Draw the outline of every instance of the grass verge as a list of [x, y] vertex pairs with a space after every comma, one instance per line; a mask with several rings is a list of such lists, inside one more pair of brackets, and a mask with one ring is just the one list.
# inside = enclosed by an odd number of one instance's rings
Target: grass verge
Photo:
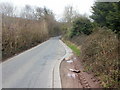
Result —
[[69, 48], [71, 48], [74, 53], [78, 56], [80, 56], [80, 48], [76, 45], [69, 41], [65, 40], [64, 41]]

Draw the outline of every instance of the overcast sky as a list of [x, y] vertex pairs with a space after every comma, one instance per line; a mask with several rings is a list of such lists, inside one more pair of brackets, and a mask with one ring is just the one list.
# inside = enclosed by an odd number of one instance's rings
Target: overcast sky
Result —
[[93, 4], [95, 0], [0, 0], [0, 2], [7, 2], [14, 3], [12, 4], [18, 7], [23, 7], [27, 4], [28, 5], [36, 6], [43, 7], [45, 6], [53, 11], [57, 17], [61, 17], [63, 13], [65, 6], [66, 6], [70, 5], [74, 7], [74, 9], [79, 10], [77, 11], [81, 14], [84, 14], [91, 15], [91, 7]]

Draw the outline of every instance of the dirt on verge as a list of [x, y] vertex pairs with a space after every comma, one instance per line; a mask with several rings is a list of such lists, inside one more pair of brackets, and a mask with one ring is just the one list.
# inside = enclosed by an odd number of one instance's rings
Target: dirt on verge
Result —
[[95, 79], [97, 78], [93, 76], [93, 75], [86, 72], [84, 70], [82, 66], [82, 64], [79, 59], [75, 56], [72, 56], [72, 57], [64, 59], [61, 64], [60, 67], [60, 74], [62, 86], [62, 88], [101, 88], [100, 83], [99, 85], [99, 80]]

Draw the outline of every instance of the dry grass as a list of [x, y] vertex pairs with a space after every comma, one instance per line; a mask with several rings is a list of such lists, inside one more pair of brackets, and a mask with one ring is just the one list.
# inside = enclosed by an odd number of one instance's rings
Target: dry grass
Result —
[[119, 41], [118, 43], [118, 38], [116, 34], [115, 35], [112, 31], [102, 28], [98, 28], [100, 29], [97, 29], [94, 33], [87, 37], [87, 38], [83, 44], [82, 43], [81, 56], [81, 60], [83, 61], [86, 71], [91, 72], [93, 72], [96, 76], [100, 78], [101, 82], [101, 84], [103, 87], [107, 87], [107, 88], [111, 87], [114, 88], [118, 88], [120, 83], [120, 78], [119, 74], [120, 75], [118, 66], [120, 65], [119, 61], [118, 60], [118, 47], [119, 47], [118, 45]]
[[19, 18], [15, 18], [3, 16], [2, 21], [2, 54], [3, 60], [4, 60], [9, 57], [15, 54], [25, 50], [42, 42], [46, 40], [49, 36], [47, 25], [48, 24], [44, 21], [42, 21], [28, 20]]

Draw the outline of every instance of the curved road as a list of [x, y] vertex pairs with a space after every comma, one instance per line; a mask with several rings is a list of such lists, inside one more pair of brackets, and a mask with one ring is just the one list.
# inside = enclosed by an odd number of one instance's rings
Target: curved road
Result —
[[2, 87], [5, 88], [52, 88], [52, 78], [53, 68], [57, 60], [59, 60], [65, 54], [65, 50], [61, 43], [60, 44], [59, 38], [55, 37], [57, 38], [52, 38], [45, 42], [37, 46], [22, 53], [2, 63]]

